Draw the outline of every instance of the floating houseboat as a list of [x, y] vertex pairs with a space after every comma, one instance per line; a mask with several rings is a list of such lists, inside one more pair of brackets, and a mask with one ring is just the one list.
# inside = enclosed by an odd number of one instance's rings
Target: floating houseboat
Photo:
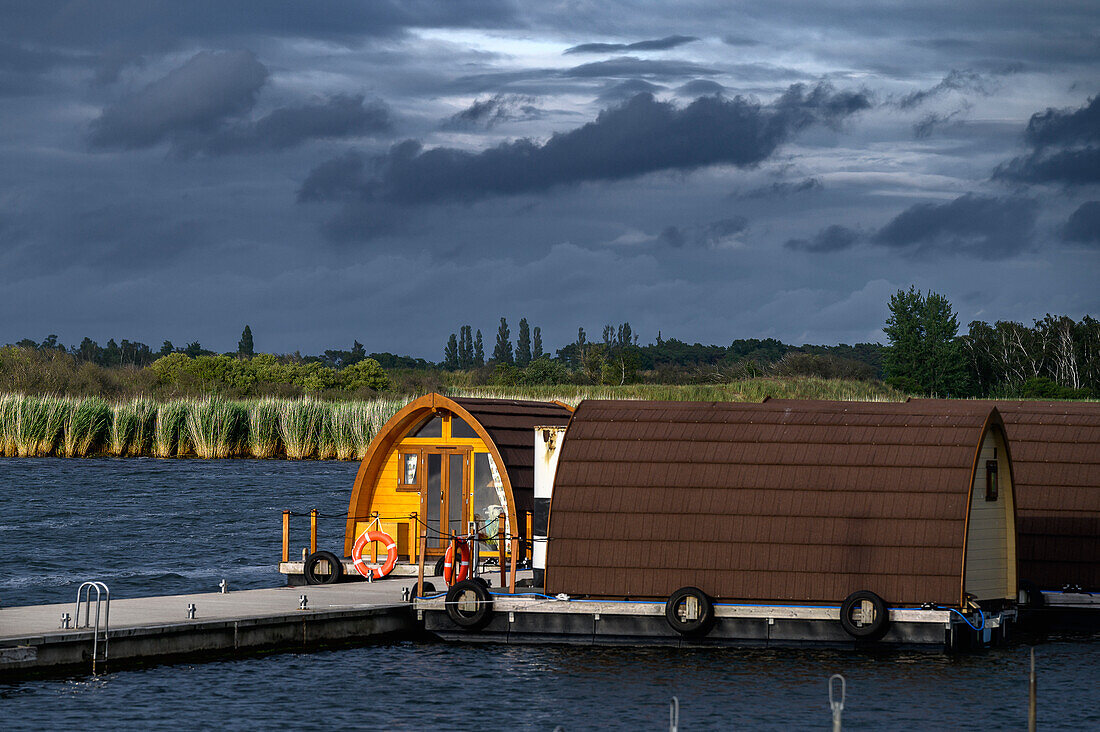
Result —
[[539, 441], [559, 454], [553, 482], [543, 588], [524, 597], [494, 592], [472, 579], [454, 584], [446, 594], [416, 600], [427, 629], [449, 639], [525, 642], [718, 644], [891, 643], [957, 647], [1000, 640], [1014, 619], [1017, 594], [1015, 508], [1012, 460], [1002, 418], [995, 408], [981, 404], [737, 403], [585, 401], [576, 409], [562, 439]]
[[[1091, 610], [1094, 620], [1100, 618], [1100, 403], [1017, 401], [984, 401], [980, 403], [995, 406], [1004, 419], [1012, 443], [1017, 509], [1018, 552], [1021, 602], [1030, 607], [1063, 610]], [[921, 404], [949, 405], [954, 402], [920, 399]]]
[[498, 399], [452, 398], [433, 393], [412, 401], [382, 427], [361, 463], [350, 497], [342, 553], [317, 550], [315, 534], [311, 541], [311, 551], [302, 563], [289, 561], [285, 527], [282, 571], [294, 582], [326, 583], [364, 576], [415, 575], [423, 562], [429, 575], [440, 574], [454, 537], [463, 537], [460, 555], [452, 560], [455, 567], [467, 561], [465, 552], [476, 550], [479, 560], [502, 565], [524, 561], [530, 536], [533, 504], [535, 426], [565, 426], [573, 411], [562, 403]]

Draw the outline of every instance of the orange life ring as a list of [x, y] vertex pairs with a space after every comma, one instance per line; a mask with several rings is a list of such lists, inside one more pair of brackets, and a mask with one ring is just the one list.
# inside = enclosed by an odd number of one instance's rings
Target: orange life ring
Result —
[[[364, 577], [379, 579], [389, 574], [393, 569], [397, 560], [397, 547], [392, 537], [381, 531], [368, 531], [360, 535], [356, 541], [351, 554], [354, 568]], [[384, 563], [380, 566], [368, 564], [363, 558], [363, 552], [368, 542], [380, 541], [387, 548], [387, 557]]]
[[[457, 538], [455, 542], [449, 543], [445, 554], [443, 568], [443, 576], [445, 583], [449, 586], [468, 578], [471, 555], [469, 543], [465, 539]], [[457, 572], [454, 571], [454, 548], [456, 544], [459, 548], [459, 564]]]

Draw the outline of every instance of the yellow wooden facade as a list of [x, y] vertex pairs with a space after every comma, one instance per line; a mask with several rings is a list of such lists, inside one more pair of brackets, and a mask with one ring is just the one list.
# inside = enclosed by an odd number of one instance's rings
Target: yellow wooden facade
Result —
[[[442, 534], [467, 535], [486, 529], [486, 518], [475, 504], [474, 477], [490, 475], [500, 502], [500, 519], [492, 522], [487, 535], [482, 531], [481, 558], [497, 557], [497, 531], [499, 526], [508, 535], [517, 524], [515, 505], [503, 462], [490, 437], [469, 413], [441, 395], [432, 394], [415, 401], [399, 412], [382, 428], [361, 464], [350, 502], [345, 539], [345, 554], [349, 555], [357, 538], [367, 530], [378, 528], [396, 540], [399, 561], [418, 563], [421, 551], [433, 561], [444, 553], [447, 543]], [[446, 506], [434, 512], [429, 506], [428, 467], [430, 463], [440, 465], [438, 479]], [[441, 421], [439, 436], [416, 436], [417, 431], [433, 420]], [[406, 482], [407, 459], [414, 456], [417, 473], [413, 483]]]

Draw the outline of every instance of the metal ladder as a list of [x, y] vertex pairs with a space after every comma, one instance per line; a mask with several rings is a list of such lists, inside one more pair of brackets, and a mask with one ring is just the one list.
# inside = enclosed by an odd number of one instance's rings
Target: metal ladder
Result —
[[[75, 615], [75, 628], [93, 628], [92, 674], [97, 673], [97, 661], [108, 659], [108, 640], [109, 622], [110, 590], [103, 582], [95, 581], [89, 581], [81, 584], [77, 592]], [[96, 592], [95, 619], [94, 627], [90, 625], [91, 605], [90, 595], [93, 588]], [[102, 657], [99, 653], [99, 642], [102, 633]], [[84, 611], [84, 619], [81, 623], [81, 609], [83, 605]], [[103, 611], [101, 615], [101, 606]]]

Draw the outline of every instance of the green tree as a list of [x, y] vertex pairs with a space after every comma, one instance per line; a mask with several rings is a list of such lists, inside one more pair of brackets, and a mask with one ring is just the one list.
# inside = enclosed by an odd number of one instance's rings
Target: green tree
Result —
[[464, 369], [468, 368], [473, 365], [474, 358], [473, 347], [473, 343], [471, 333], [471, 327], [468, 325], [463, 325], [460, 329], [458, 344], [458, 367]]
[[476, 333], [474, 348], [473, 365], [477, 367], [485, 366], [485, 355], [482, 334], [479, 328]]
[[367, 388], [377, 391], [381, 391], [389, 387], [390, 380], [378, 361], [371, 358], [365, 358], [341, 370], [338, 375], [340, 385], [345, 389], [351, 391]]
[[522, 368], [532, 361], [530, 330], [528, 322], [526, 318], [521, 318], [519, 325], [519, 331], [516, 344], [515, 361], [516, 365]]
[[497, 363], [514, 364], [513, 348], [510, 339], [510, 330], [504, 317], [501, 317], [496, 338], [496, 342], [492, 356], [492, 360]]
[[891, 313], [884, 328], [889, 344], [884, 350], [883, 364], [888, 383], [902, 390], [945, 397], [967, 394], [967, 358], [958, 335], [958, 320], [948, 300], [943, 296], [930, 291], [925, 295], [911, 286], [908, 291], [900, 290], [890, 298], [889, 308]]
[[444, 357], [442, 367], [447, 370], [456, 370], [459, 366], [459, 347], [457, 335], [453, 333], [449, 336], [447, 344], [445, 348]]
[[533, 330], [533, 347], [532, 360], [535, 361], [541, 358], [545, 355], [543, 348], [541, 332], [541, 328], [537, 326]]
[[238, 344], [238, 349], [237, 353], [238, 357], [246, 359], [254, 357], [254, 351], [253, 336], [249, 325], [245, 325], [241, 338]]

